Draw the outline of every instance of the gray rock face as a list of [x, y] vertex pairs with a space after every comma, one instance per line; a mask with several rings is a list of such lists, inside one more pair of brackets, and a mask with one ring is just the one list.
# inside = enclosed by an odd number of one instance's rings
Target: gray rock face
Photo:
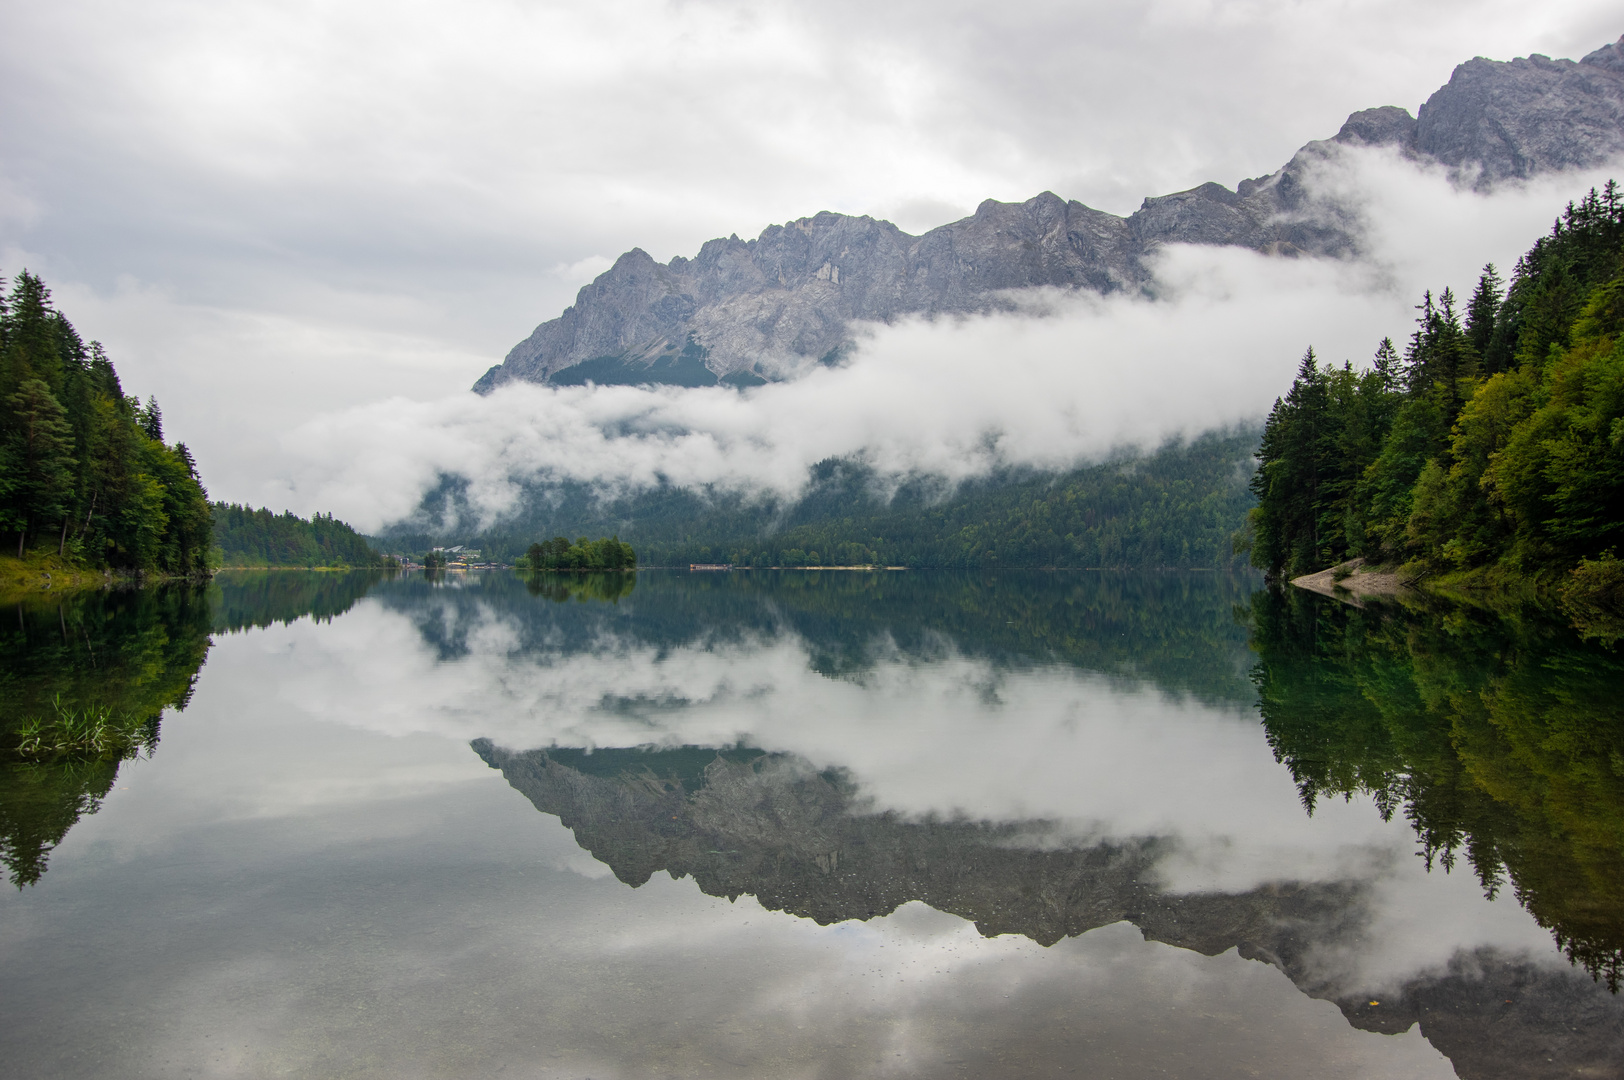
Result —
[[699, 384], [780, 379], [813, 362], [834, 360], [850, 340], [853, 321], [891, 321], [902, 316], [984, 312], [1013, 305], [1015, 291], [1040, 287], [1090, 291], [1145, 290], [1150, 284], [1147, 258], [1165, 243], [1227, 245], [1280, 254], [1346, 255], [1358, 250], [1358, 226], [1338, 207], [1307, 198], [1304, 174], [1343, 146], [1394, 146], [1418, 160], [1441, 163], [1478, 188], [1554, 170], [1595, 166], [1624, 151], [1624, 42], [1624, 37], [1577, 62], [1533, 56], [1502, 63], [1479, 58], [1460, 65], [1414, 116], [1392, 105], [1354, 113], [1331, 140], [1309, 143], [1281, 170], [1230, 189], [1215, 183], [1147, 200], [1126, 219], [1045, 192], [1020, 204], [985, 201], [972, 216], [914, 237], [888, 222], [827, 212], [768, 228], [755, 240], [709, 240], [695, 256], [661, 264], [636, 248], [579, 293], [575, 304], [538, 328], [474, 385], [483, 394], [508, 381]]
[[1477, 58], [1457, 67], [1448, 84], [1434, 93], [1420, 109], [1411, 145], [1415, 153], [1476, 176], [1479, 187], [1549, 171], [1597, 166], [1624, 149], [1624, 40], [1594, 51], [1578, 63], [1535, 55], [1503, 63]]
[[1023, 844], [1042, 824], [910, 820], [869, 809], [848, 781], [792, 756], [751, 751], [538, 750], [515, 754], [478, 739], [472, 749], [543, 813], [557, 815], [579, 843], [634, 888], [661, 870], [692, 879], [709, 896], [753, 895], [765, 906], [826, 923], [883, 916], [913, 899], [973, 921], [982, 935], [1022, 934], [1044, 945], [1126, 919], [1148, 939], [1214, 956], [1228, 949], [1279, 968], [1306, 995], [1335, 1002], [1352, 1026], [1394, 1034], [1416, 1025], [1466, 1080], [1555, 1080], [1560, 1077], [1624, 1078], [1624, 1002], [1578, 970], [1551, 968], [1486, 949], [1456, 956], [1445, 971], [1416, 975], [1397, 993], [1372, 994], [1326, 982], [1318, 958], [1337, 949], [1357, 949], [1367, 928], [1369, 895], [1363, 882], [1273, 883], [1241, 893], [1170, 894], [1157, 883], [1156, 864], [1170, 846], [1155, 838], [1071, 847]]

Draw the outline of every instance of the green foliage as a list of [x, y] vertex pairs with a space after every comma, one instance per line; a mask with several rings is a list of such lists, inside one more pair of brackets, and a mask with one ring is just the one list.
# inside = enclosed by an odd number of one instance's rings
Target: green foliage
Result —
[[157, 719], [118, 712], [106, 704], [92, 704], [76, 708], [64, 706], [59, 696], [53, 699], [50, 714], [26, 718], [17, 725], [15, 753], [21, 758], [34, 759], [68, 754], [89, 758], [129, 759], [157, 745]]
[[[1106, 462], [1062, 473], [1013, 470], [954, 486], [931, 476], [890, 483], [861, 462], [831, 458], [812, 467], [805, 492], [793, 500], [720, 491], [663, 487], [608, 501], [584, 485], [554, 485], [532, 491], [527, 512], [512, 523], [468, 541], [502, 557], [523, 554], [536, 534], [614, 533], [635, 543], [641, 566], [719, 563], [757, 567], [900, 565], [937, 568], [1106, 567], [1228, 568], [1244, 564], [1231, 545], [1254, 501], [1246, 486], [1256, 430], [1211, 433], [1147, 454], [1124, 454]], [[424, 503], [428, 516], [455, 516], [458, 491], [447, 483]], [[430, 542], [427, 536], [396, 537], [399, 551]]]
[[1580, 564], [1624, 543], [1624, 201], [1614, 183], [1567, 208], [1550, 233], [1521, 258], [1503, 298], [1493, 266], [1486, 267], [1461, 326], [1450, 290], [1425, 298], [1399, 373], [1386, 341], [1371, 371], [1321, 369], [1309, 352], [1287, 396], [1277, 402], [1266, 426], [1253, 486], [1260, 503], [1252, 518], [1254, 562], [1271, 572], [1295, 576], [1353, 557], [1412, 564], [1424, 571], [1559, 578]]
[[393, 562], [373, 549], [369, 542], [346, 523], [320, 513], [307, 520], [286, 511], [278, 515], [265, 508], [253, 509], [245, 505], [221, 502], [213, 504], [213, 536], [221, 564], [227, 567], [372, 567], [389, 565]]
[[111, 362], [96, 342], [86, 346], [63, 315], [53, 309], [49, 291], [39, 278], [24, 271], [0, 302], [0, 529], [15, 535], [19, 558], [31, 542], [95, 566], [169, 575], [206, 573], [210, 534], [209, 507], [193, 461], [184, 444], [165, 445], [156, 400], [144, 405], [124, 395]]
[[1612, 644], [1624, 637], [1624, 560], [1619, 560], [1610, 549], [1599, 558], [1581, 560], [1560, 588], [1563, 608], [1583, 636]]
[[[1260, 464], [1250, 488], [1260, 501], [1251, 514], [1254, 564], [1294, 574], [1344, 559], [1364, 545], [1361, 505], [1372, 497], [1365, 474], [1385, 453], [1390, 460], [1379, 468], [1398, 474], [1398, 483], [1383, 480], [1377, 489], [1387, 498], [1414, 482], [1409, 460], [1383, 444], [1385, 436], [1394, 428], [1399, 378], [1391, 340], [1384, 340], [1371, 370], [1358, 373], [1345, 363], [1341, 369], [1320, 367], [1311, 349], [1305, 354], [1290, 392], [1272, 408], [1257, 455]], [[1402, 424], [1414, 424], [1418, 417], [1400, 418]]]
[[321, 573], [226, 571], [206, 585], [180, 581], [155, 587], [25, 595], [0, 623], [0, 861], [17, 887], [35, 883], [46, 870], [49, 855], [81, 817], [97, 811], [126, 761], [157, 748], [163, 711], [185, 709], [214, 634], [311, 616], [327, 620], [346, 610], [387, 574], [382, 572]]
[[158, 742], [160, 714], [167, 708], [184, 709], [209, 647], [210, 614], [205, 590], [189, 585], [110, 591], [88, 590], [57, 597], [38, 595], [23, 598], [9, 619], [0, 620], [0, 746], [11, 752], [0, 754], [0, 858], [18, 887], [39, 880], [50, 852], [82, 814], [94, 812], [116, 778], [121, 763], [140, 748], [150, 752]]
[[226, 569], [214, 575], [209, 585], [208, 594], [212, 630], [216, 633], [228, 633], [280, 624], [287, 625], [308, 616], [317, 622], [327, 622], [351, 609], [376, 583], [395, 576], [391, 568], [324, 573], [296, 573], [256, 569]]
[[370, 596], [415, 621], [423, 638], [444, 660], [467, 654], [471, 638], [495, 611], [516, 634], [515, 655], [568, 656], [601, 652], [610, 637], [628, 648], [668, 649], [770, 640], [786, 634], [808, 650], [814, 670], [834, 678], [859, 678], [900, 655], [931, 663], [948, 651], [1014, 669], [1061, 663], [1137, 683], [1150, 680], [1165, 692], [1247, 709], [1255, 696], [1244, 674], [1249, 662], [1246, 625], [1235, 617], [1259, 582], [1255, 573], [1110, 571], [848, 571], [762, 570], [716, 573], [669, 572], [471, 575], [455, 588], [439, 588], [428, 575], [402, 575]]
[[1386, 817], [1401, 812], [1417, 831], [1428, 865], [1452, 869], [1463, 855], [1491, 897], [1509, 882], [1517, 898], [1575, 961], [1616, 988], [1624, 970], [1624, 916], [1616, 899], [1624, 893], [1624, 714], [1617, 691], [1624, 683], [1624, 664], [1613, 650], [1584, 644], [1536, 609], [1500, 613], [1441, 606], [1402, 614], [1355, 608], [1296, 590], [1260, 592], [1253, 601], [1253, 647], [1260, 656], [1253, 673], [1267, 734], [1278, 759], [1288, 765], [1310, 813], [1322, 799], [1367, 793]]
[[531, 595], [545, 598], [556, 603], [598, 601], [616, 604], [623, 598], [629, 596], [636, 587], [637, 575], [633, 573], [584, 572], [561, 575], [529, 574], [526, 579], [526, 590]]
[[620, 542], [618, 535], [591, 540], [583, 536], [572, 543], [567, 537], [558, 536], [549, 541], [532, 543], [520, 561], [520, 568], [533, 571], [584, 570], [596, 571], [636, 569], [637, 559], [633, 546]]

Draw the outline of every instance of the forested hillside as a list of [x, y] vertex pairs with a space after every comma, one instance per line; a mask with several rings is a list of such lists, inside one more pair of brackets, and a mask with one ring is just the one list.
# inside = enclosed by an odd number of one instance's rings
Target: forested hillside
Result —
[[213, 504], [213, 534], [221, 565], [231, 567], [367, 567], [383, 565], [387, 560], [345, 522], [317, 512], [309, 521], [286, 511], [278, 515], [266, 508], [252, 509], [247, 506], [222, 502]]
[[[924, 567], [1229, 567], [1245, 561], [1234, 554], [1232, 542], [1254, 500], [1247, 487], [1257, 432], [1212, 433], [1144, 455], [1130, 455], [1065, 473], [1010, 472], [952, 487], [935, 478], [913, 478], [890, 492], [868, 466], [845, 460], [826, 460], [813, 468], [807, 490], [793, 503], [732, 493], [666, 487], [602, 503], [586, 485], [532, 491], [525, 511], [483, 535], [458, 537], [500, 559], [514, 559], [539, 535], [615, 534], [636, 546], [639, 565], [664, 566], [715, 562], [749, 567], [876, 564]], [[445, 540], [400, 529], [389, 537], [391, 549], [410, 552]], [[458, 491], [447, 484], [424, 503], [427, 515], [456, 514]]]
[[209, 506], [192, 458], [183, 443], [165, 444], [159, 405], [125, 396], [113, 364], [98, 343], [85, 344], [66, 317], [52, 308], [50, 292], [39, 278], [24, 271], [8, 292], [0, 290], [0, 532], [9, 533], [20, 559], [30, 547], [96, 567], [179, 575], [205, 573], [210, 539]]
[[1624, 567], [1615, 556], [1624, 536], [1624, 199], [1612, 183], [1566, 209], [1550, 231], [1520, 258], [1504, 293], [1494, 266], [1487, 267], [1463, 312], [1450, 290], [1422, 298], [1417, 325], [1402, 356], [1385, 340], [1370, 370], [1321, 366], [1309, 351], [1288, 394], [1276, 402], [1267, 423], [1252, 486], [1260, 501], [1251, 518], [1254, 562], [1272, 572], [1295, 576], [1354, 558], [1408, 565], [1415, 574], [1455, 574], [1482, 581], [1530, 578], [1567, 582], [1570, 593], [1609, 603], [1619, 601]]

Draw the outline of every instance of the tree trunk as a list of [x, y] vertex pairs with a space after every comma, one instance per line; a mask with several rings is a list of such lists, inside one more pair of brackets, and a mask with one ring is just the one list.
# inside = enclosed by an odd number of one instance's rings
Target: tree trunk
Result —
[[65, 553], [65, 544], [66, 534], [68, 530], [69, 518], [64, 518], [62, 525], [61, 536], [59, 542], [59, 558], [63, 557]]
[[24, 546], [26, 538], [26, 530], [19, 530], [18, 558], [22, 560], [24, 553]]
[[99, 496], [99, 489], [93, 491], [93, 496], [87, 514], [85, 522], [78, 535], [81, 540], [87, 531], [92, 518], [97, 499]]

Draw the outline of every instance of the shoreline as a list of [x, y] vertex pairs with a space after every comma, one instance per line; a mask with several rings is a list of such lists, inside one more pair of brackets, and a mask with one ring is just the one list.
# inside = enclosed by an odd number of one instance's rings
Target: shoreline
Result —
[[1365, 599], [1396, 599], [1419, 596], [1422, 591], [1417, 585], [1420, 579], [1400, 572], [1399, 568], [1379, 566], [1366, 568], [1363, 559], [1353, 559], [1318, 572], [1289, 579], [1289, 585], [1361, 607]]
[[128, 588], [139, 588], [163, 583], [186, 582], [205, 584], [219, 574], [243, 571], [284, 571], [343, 573], [359, 570], [387, 570], [387, 567], [305, 566], [215, 567], [205, 575], [167, 575], [85, 567], [58, 556], [31, 552], [22, 558], [0, 553], [0, 601], [9, 603], [51, 595]]
[[10, 600], [56, 593], [80, 592], [92, 589], [107, 589], [138, 582], [134, 576], [107, 569], [97, 569], [75, 564], [67, 559], [54, 555], [31, 552], [21, 558], [8, 554], [0, 555], [0, 596]]

